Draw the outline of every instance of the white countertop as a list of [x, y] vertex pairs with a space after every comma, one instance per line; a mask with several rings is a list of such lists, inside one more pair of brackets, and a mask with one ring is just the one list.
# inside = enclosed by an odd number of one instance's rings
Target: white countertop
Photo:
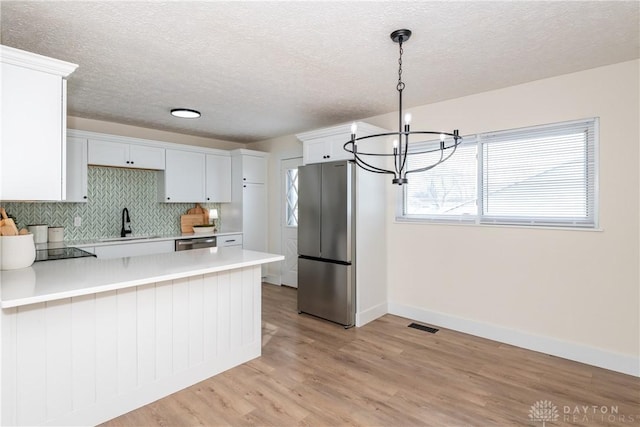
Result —
[[39, 262], [23, 269], [2, 271], [0, 275], [0, 307], [6, 308], [96, 293], [193, 276], [274, 262], [283, 260], [285, 256], [246, 250], [236, 247], [210, 248], [150, 255], [111, 259], [99, 259], [91, 257]]

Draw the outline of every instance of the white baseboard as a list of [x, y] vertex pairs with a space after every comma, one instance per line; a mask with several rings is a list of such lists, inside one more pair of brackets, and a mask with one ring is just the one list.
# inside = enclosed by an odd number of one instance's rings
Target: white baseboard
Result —
[[449, 329], [540, 352], [630, 375], [640, 377], [640, 358], [608, 351], [580, 344], [565, 341], [550, 337], [540, 336], [487, 323], [480, 322], [401, 304], [390, 302], [388, 306], [388, 313], [395, 315], [419, 321], [424, 323]]
[[387, 303], [385, 302], [372, 307], [363, 311], [356, 313], [356, 327], [360, 327], [388, 313]]
[[274, 285], [280, 286], [281, 284], [281, 279], [280, 275], [271, 275], [267, 274], [262, 280], [267, 283]]

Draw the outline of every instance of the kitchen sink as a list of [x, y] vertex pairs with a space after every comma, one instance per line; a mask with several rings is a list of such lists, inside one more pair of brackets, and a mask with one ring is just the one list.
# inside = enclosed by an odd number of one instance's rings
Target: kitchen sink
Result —
[[160, 237], [159, 235], [154, 235], [150, 236], [136, 236], [118, 237], [114, 237], [108, 238], [98, 239], [99, 242], [111, 242], [124, 241], [141, 240], [145, 240], [152, 239]]

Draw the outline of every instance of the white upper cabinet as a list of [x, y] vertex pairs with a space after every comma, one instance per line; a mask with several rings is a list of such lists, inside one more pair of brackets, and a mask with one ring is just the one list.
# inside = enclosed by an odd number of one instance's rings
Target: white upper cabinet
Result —
[[88, 202], [88, 195], [87, 140], [83, 138], [71, 137], [67, 137], [67, 148], [66, 152], [67, 156], [67, 177], [66, 184], [67, 188], [65, 201], [70, 202]]
[[336, 155], [333, 154], [334, 150], [333, 145], [324, 140], [310, 140], [303, 143], [303, 158], [305, 164], [326, 162], [340, 159], [345, 157], [348, 153], [339, 153]]
[[[303, 163], [306, 164], [327, 162], [353, 159], [353, 154], [344, 150], [344, 144], [351, 140], [351, 123], [333, 127], [297, 134], [297, 138], [303, 143]], [[357, 136], [365, 136], [387, 132], [387, 130], [373, 126], [363, 122], [357, 122], [358, 129]], [[361, 142], [359, 146], [364, 147], [369, 144], [366, 142]]]
[[205, 201], [206, 163], [206, 154], [200, 152], [166, 149], [166, 166], [164, 171], [159, 174], [158, 190], [159, 194], [159, 201], [163, 201], [169, 203], [200, 202]]
[[66, 78], [76, 69], [77, 65], [12, 48], [0, 45], [1, 74], [1, 137], [2, 147], [0, 161], [0, 200], [64, 200], [66, 191]]
[[130, 167], [147, 169], [162, 170], [165, 168], [165, 150], [161, 148], [142, 145], [132, 144], [129, 148], [129, 155]]
[[93, 165], [148, 169], [164, 170], [165, 166], [165, 149], [162, 148], [138, 144], [132, 144], [121, 142], [97, 140], [89, 139], [88, 162]]
[[243, 182], [248, 183], [260, 183], [264, 184], [266, 181], [266, 165], [267, 163], [265, 157], [261, 156], [247, 155], [242, 155], [242, 174]]
[[206, 154], [206, 202], [231, 202], [231, 157], [229, 156]]

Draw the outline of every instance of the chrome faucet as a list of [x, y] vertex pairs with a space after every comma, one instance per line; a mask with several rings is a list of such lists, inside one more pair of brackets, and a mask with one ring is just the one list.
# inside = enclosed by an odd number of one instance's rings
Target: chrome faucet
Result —
[[126, 237], [127, 235], [132, 233], [130, 222], [130, 218], [129, 213], [127, 208], [125, 207], [122, 212], [122, 220], [121, 237]]

